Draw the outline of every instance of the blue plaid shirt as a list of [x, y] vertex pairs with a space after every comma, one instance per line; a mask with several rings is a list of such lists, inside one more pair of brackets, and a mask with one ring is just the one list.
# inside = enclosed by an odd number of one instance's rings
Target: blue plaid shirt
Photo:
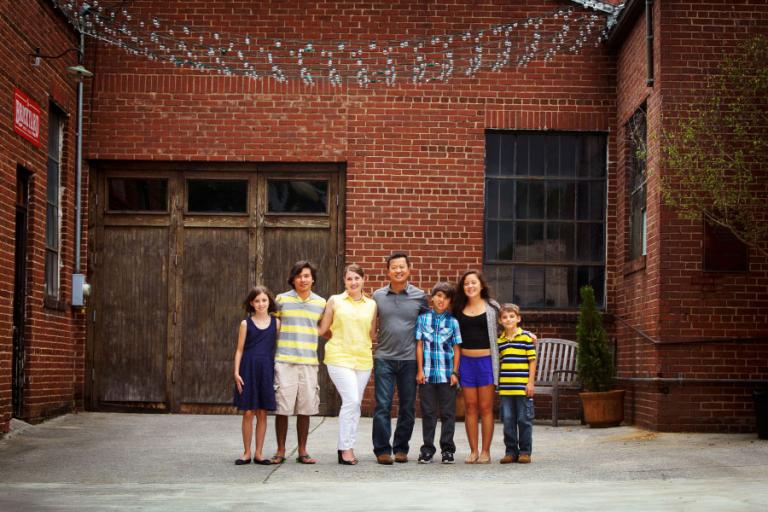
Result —
[[454, 346], [462, 343], [458, 321], [447, 310], [439, 315], [431, 309], [425, 313], [419, 315], [416, 326], [415, 335], [416, 340], [422, 342], [423, 348], [423, 372], [429, 384], [437, 384], [450, 382], [450, 377], [453, 370]]

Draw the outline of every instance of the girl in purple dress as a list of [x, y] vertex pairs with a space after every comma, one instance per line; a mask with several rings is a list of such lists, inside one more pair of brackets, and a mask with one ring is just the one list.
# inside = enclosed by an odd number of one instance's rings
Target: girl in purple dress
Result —
[[274, 315], [278, 310], [273, 296], [265, 286], [257, 286], [252, 288], [243, 304], [249, 317], [241, 322], [234, 360], [234, 373], [235, 389], [233, 403], [239, 410], [243, 411], [242, 426], [242, 434], [244, 449], [243, 455], [234, 461], [237, 466], [251, 463], [251, 442], [253, 435], [253, 420], [255, 415], [256, 421], [255, 450], [253, 454], [253, 463], [263, 465], [270, 465], [269, 459], [264, 459], [262, 454], [266, 431], [267, 411], [276, 409], [275, 393], [273, 388], [274, 366], [274, 354], [280, 322]]

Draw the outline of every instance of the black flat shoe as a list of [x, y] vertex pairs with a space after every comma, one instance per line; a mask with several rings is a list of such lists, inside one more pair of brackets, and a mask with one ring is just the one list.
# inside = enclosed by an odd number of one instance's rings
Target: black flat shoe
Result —
[[242, 465], [246, 465], [251, 463], [250, 457], [249, 459], [241, 459], [239, 458], [235, 460], [234, 464], [238, 466]]
[[254, 458], [253, 461], [254, 464], [259, 465], [272, 465], [272, 463], [270, 459], [261, 459], [261, 460]]

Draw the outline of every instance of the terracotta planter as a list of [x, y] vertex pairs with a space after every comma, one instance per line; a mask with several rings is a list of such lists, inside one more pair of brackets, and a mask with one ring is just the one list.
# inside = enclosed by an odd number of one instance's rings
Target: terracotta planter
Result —
[[624, 390], [614, 390], [605, 392], [585, 392], [579, 393], [582, 403], [585, 422], [592, 428], [616, 427], [623, 421], [624, 415]]

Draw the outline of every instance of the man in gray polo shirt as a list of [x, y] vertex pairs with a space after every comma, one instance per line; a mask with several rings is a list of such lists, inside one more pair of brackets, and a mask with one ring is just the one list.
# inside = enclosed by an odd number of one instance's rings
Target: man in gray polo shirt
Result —
[[[388, 274], [391, 284], [375, 291], [373, 295], [378, 311], [378, 334], [374, 365], [376, 407], [374, 412], [372, 437], [378, 464], [392, 465], [392, 452], [396, 455], [393, 461], [403, 463], [408, 461], [407, 455], [415, 419], [416, 376], [417, 372], [416, 357], [415, 325], [419, 314], [427, 310], [428, 304], [425, 293], [408, 282], [410, 274], [410, 263], [407, 253], [397, 251], [387, 258]], [[398, 415], [394, 436], [390, 445], [391, 429], [390, 413], [396, 385], [399, 401]]]

